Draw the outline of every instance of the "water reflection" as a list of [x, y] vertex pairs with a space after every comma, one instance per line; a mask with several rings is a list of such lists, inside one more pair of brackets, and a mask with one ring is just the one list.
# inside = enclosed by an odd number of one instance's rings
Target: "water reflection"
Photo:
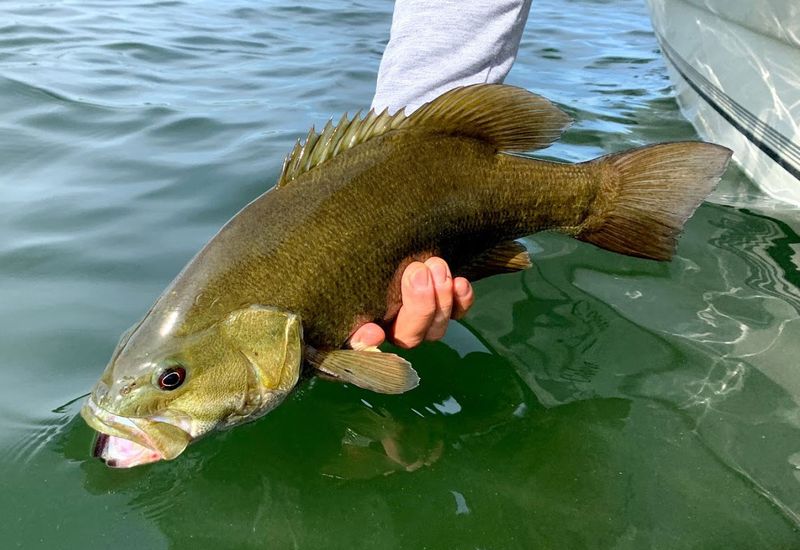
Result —
[[[547, 410], [527, 398], [524, 417], [513, 414], [519, 407], [501, 407], [491, 423], [466, 403], [452, 418], [466, 424], [455, 438], [435, 427], [449, 418], [429, 416], [429, 423], [413, 419], [415, 412], [383, 403], [380, 407], [408, 420], [396, 428], [433, 433], [446, 449], [439, 461], [412, 474], [384, 475], [357, 456], [350, 464], [357, 474], [347, 479], [326, 477], [319, 464], [342, 453], [342, 437], [348, 431], [385, 435], [385, 425], [376, 430], [372, 409], [356, 398], [344, 415], [332, 414], [324, 401], [338, 391], [315, 383], [289, 405], [288, 416], [270, 424], [268, 418], [252, 426], [203, 443], [205, 449], [190, 450], [176, 462], [143, 467], [120, 476], [91, 460], [81, 463], [85, 488], [101, 500], [123, 495], [129, 514], [156, 524], [171, 548], [224, 545], [230, 547], [320, 547], [335, 539], [337, 546], [417, 547], [439, 540], [443, 524], [457, 523], [460, 528], [446, 537], [456, 545], [497, 542], [508, 548], [529, 540], [567, 541], [571, 547], [611, 546], [626, 540], [637, 546], [652, 546], [669, 538], [672, 526], [686, 520], [685, 507], [690, 501], [709, 531], [692, 535], [694, 542], [714, 541], [725, 532], [751, 540], [780, 540], [781, 522], [764, 504], [742, 503], [741, 494], [748, 489], [732, 474], [719, 469], [713, 456], [696, 444], [680, 418], [663, 407], [617, 398], [594, 398]], [[512, 398], [527, 395], [507, 364], [480, 361], [474, 366], [500, 373]], [[69, 456], [89, 434], [77, 423], [66, 431], [61, 451]], [[454, 384], [444, 375], [413, 408], [418, 411], [437, 394], [448, 393]], [[503, 496], [501, 507], [487, 506], [487, 491]], [[500, 395], [483, 395], [475, 404], [490, 402], [498, 408]], [[580, 529], [563, 530], [577, 516], [582, 517]], [[308, 443], [305, 438], [323, 438], [324, 450]], [[728, 514], [735, 514], [741, 520], [731, 525]], [[457, 366], [469, 369], [470, 357]], [[365, 471], [377, 475], [366, 481]], [[366, 421], [357, 411], [368, 411]], [[402, 526], [417, 525], [411, 532]]]
[[[633, 260], [621, 261], [599, 250], [585, 250], [579, 263], [563, 255], [568, 244], [559, 236], [536, 236], [535, 243], [543, 252], [533, 259], [539, 271], [495, 284], [488, 280], [479, 290], [479, 306], [471, 322], [495, 352], [509, 356], [522, 377], [544, 404], [551, 407], [589, 398], [624, 396], [660, 404], [686, 420], [688, 432], [731, 470], [738, 473], [792, 522], [799, 526], [800, 488], [787, 458], [797, 454], [800, 437], [800, 374], [793, 359], [797, 341], [798, 311], [797, 269], [793, 258], [799, 237], [790, 226], [798, 220], [785, 215], [782, 222], [764, 214], [716, 206], [702, 206], [686, 230], [693, 238], [682, 241], [676, 261], [663, 265]], [[503, 327], [493, 334], [478, 330], [480, 326]]]

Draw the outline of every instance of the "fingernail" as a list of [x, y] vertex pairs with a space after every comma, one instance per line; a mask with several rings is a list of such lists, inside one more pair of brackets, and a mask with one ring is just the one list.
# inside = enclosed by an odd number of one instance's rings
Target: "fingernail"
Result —
[[423, 266], [418, 266], [415, 271], [411, 274], [410, 279], [412, 287], [417, 290], [424, 290], [428, 288], [430, 284], [430, 279], [429, 272], [427, 268]]
[[468, 295], [470, 290], [470, 286], [465, 280], [461, 279], [456, 279], [454, 284], [454, 288], [456, 295], [460, 297], [464, 297]]
[[358, 351], [368, 346], [366, 343], [361, 340], [350, 340], [347, 344], [349, 347], [353, 349]]
[[446, 282], [448, 273], [447, 268], [445, 264], [441, 262], [436, 262], [428, 266], [431, 272], [433, 279], [436, 284], [442, 284]]

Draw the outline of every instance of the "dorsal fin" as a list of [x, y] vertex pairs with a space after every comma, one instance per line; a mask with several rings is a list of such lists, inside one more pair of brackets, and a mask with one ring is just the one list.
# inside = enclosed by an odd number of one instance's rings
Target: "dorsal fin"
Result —
[[352, 120], [345, 114], [335, 126], [329, 121], [319, 134], [312, 126], [303, 144], [299, 140], [286, 158], [276, 186], [282, 187], [302, 174], [340, 153], [392, 130], [403, 129], [469, 137], [490, 143], [499, 151], [530, 151], [546, 147], [556, 140], [571, 122], [571, 118], [548, 100], [520, 88], [498, 84], [478, 84], [453, 89], [421, 107], [408, 117], [402, 111], [390, 116], [386, 110], [379, 114], [371, 111], [361, 119], [358, 113]]
[[521, 88], [499, 84], [477, 84], [450, 90], [414, 112], [400, 127], [426, 127], [437, 132], [470, 137], [493, 144], [498, 151], [529, 151], [545, 148], [559, 138], [561, 134], [572, 122], [570, 117], [548, 100]]
[[398, 127], [407, 118], [402, 110], [394, 115], [389, 115], [387, 109], [379, 114], [372, 110], [364, 117], [359, 119], [359, 112], [350, 120], [346, 113], [335, 126], [329, 121], [321, 133], [317, 133], [312, 127], [302, 145], [299, 140], [289, 155], [285, 159], [282, 171], [275, 187], [282, 187], [303, 173], [344, 151]]

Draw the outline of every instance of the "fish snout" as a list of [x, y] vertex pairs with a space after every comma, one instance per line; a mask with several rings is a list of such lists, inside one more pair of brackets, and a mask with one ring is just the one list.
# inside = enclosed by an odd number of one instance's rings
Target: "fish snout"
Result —
[[93, 456], [100, 459], [110, 467], [125, 468], [164, 459], [169, 460], [181, 454], [193, 438], [187, 431], [163, 419], [133, 418], [117, 415], [100, 406], [95, 402], [93, 393], [87, 400], [81, 411], [81, 415], [90, 427], [98, 432], [92, 451]]

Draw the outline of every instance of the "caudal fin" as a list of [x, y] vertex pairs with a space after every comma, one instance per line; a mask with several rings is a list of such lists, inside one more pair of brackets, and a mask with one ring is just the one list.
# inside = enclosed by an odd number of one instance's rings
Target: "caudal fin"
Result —
[[577, 238], [615, 252], [658, 260], [670, 260], [675, 249], [677, 239], [685, 223], [718, 182], [730, 159], [731, 150], [718, 145], [700, 142], [680, 142], [654, 145], [605, 156], [590, 162], [597, 164], [603, 175], [603, 186], [584, 229], [578, 233]]

